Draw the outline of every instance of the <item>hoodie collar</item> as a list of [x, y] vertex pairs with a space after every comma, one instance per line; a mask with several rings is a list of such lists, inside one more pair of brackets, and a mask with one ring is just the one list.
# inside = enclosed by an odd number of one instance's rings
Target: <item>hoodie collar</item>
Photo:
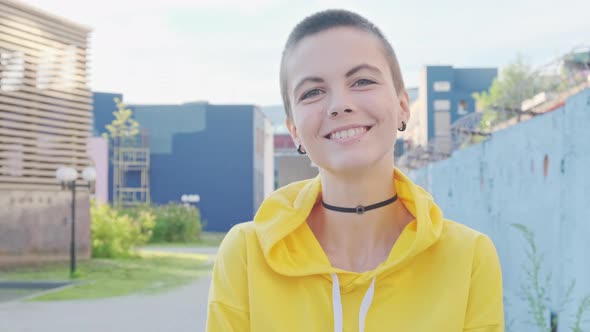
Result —
[[279, 274], [289, 276], [322, 275], [329, 279], [332, 273], [342, 274], [342, 285], [345, 291], [387, 272], [393, 272], [407, 263], [410, 258], [425, 250], [438, 240], [442, 231], [443, 219], [442, 212], [434, 202], [431, 195], [415, 184], [399, 170], [395, 168], [394, 175], [396, 189], [399, 198], [415, 218], [403, 231], [393, 247], [387, 260], [378, 266], [375, 270], [362, 273], [354, 273], [332, 267], [326, 255], [308, 225], [306, 221], [321, 191], [320, 175], [312, 179], [293, 183], [276, 191], [264, 201], [254, 219], [256, 231], [265, 258], [270, 267]]

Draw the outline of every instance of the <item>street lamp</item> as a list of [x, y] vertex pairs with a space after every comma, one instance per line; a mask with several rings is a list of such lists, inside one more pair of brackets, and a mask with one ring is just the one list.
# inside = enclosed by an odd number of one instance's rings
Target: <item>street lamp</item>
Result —
[[75, 168], [69, 167], [59, 167], [56, 172], [56, 178], [60, 181], [62, 189], [68, 189], [72, 191], [71, 214], [71, 230], [70, 253], [70, 277], [74, 277], [76, 270], [76, 214], [76, 187], [87, 188], [91, 191], [93, 190], [93, 185], [96, 179], [96, 170], [92, 167], [86, 167], [82, 173], [83, 179], [87, 181], [87, 184], [76, 183], [78, 173]]

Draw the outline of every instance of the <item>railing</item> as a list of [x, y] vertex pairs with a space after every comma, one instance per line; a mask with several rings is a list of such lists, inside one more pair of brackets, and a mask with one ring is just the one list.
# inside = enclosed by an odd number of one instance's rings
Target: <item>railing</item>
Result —
[[[530, 98], [522, 99], [519, 107], [514, 108], [494, 106], [480, 112], [471, 113], [460, 118], [452, 124], [449, 137], [437, 137], [430, 140], [426, 147], [420, 146], [408, 148], [406, 153], [396, 160], [397, 166], [405, 170], [421, 168], [430, 163], [445, 159], [451, 156], [454, 151], [479, 143], [491, 137], [493, 133], [554, 110], [562, 106], [569, 97], [576, 94], [586, 88], [590, 88], [590, 47], [578, 48], [550, 63], [537, 69], [532, 75], [532, 79], [527, 81], [520, 91], [537, 91], [535, 95]], [[507, 104], [501, 99], [497, 104]]]

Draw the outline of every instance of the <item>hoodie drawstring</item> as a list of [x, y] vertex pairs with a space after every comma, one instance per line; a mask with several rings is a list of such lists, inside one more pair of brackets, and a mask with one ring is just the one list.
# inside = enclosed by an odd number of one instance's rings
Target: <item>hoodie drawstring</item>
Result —
[[332, 274], [332, 300], [333, 304], [334, 326], [334, 332], [343, 332], [343, 320], [342, 307], [339, 280], [336, 274]]
[[[336, 274], [332, 274], [332, 293], [334, 321], [334, 332], [343, 332], [343, 318], [341, 296], [340, 289], [339, 280]], [[359, 332], [364, 332], [366, 316], [371, 305], [373, 300], [374, 295], [375, 283], [376, 277], [374, 277], [363, 299], [359, 312]]]

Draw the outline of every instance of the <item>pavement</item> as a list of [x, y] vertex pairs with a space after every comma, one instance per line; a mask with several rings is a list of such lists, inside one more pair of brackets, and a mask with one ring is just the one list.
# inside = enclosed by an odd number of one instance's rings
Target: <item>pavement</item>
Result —
[[[90, 332], [134, 332], [159, 332], [163, 331], [186, 332], [196, 332], [205, 331], [207, 302], [210, 280], [210, 274], [186, 286], [165, 293], [153, 294], [139, 294], [105, 299], [43, 302], [21, 301], [13, 301], [0, 303], [0, 332], [77, 332], [81, 331]], [[157, 248], [158, 251], [201, 253], [214, 254], [216, 248]]]
[[30, 296], [36, 293], [37, 291], [38, 290], [26, 289], [0, 289], [0, 303], [3, 302], [11, 301]]

